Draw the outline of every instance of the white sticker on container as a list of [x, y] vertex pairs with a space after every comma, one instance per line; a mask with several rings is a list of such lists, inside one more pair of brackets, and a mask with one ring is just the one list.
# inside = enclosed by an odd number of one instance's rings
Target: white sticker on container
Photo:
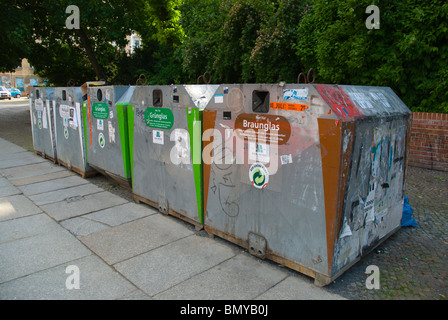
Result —
[[35, 101], [35, 109], [39, 111], [42, 111], [43, 109], [43, 102], [41, 98], [37, 99]]
[[163, 131], [159, 130], [153, 130], [153, 143], [163, 145], [164, 143], [164, 135]]
[[104, 130], [104, 120], [102, 119], [97, 119], [97, 130], [102, 131]]
[[65, 119], [66, 118], [70, 118], [70, 106], [66, 105], [60, 105], [59, 111], [60, 117]]
[[292, 155], [290, 154], [286, 155], [282, 155], [280, 156], [281, 164], [283, 165], [288, 164], [293, 162], [292, 157]]
[[76, 111], [75, 108], [71, 108], [70, 112], [71, 116], [71, 118], [69, 122], [70, 127], [75, 130], [77, 129], [79, 124]]
[[115, 128], [113, 126], [111, 121], [109, 121], [108, 124], [109, 139], [109, 143], [115, 143]]
[[175, 142], [175, 146], [172, 149], [170, 153], [170, 159], [174, 165], [186, 164], [190, 164], [190, 149], [189, 134], [187, 130], [183, 129], [176, 129], [171, 132], [170, 136], [170, 140]]
[[44, 129], [48, 129], [48, 125], [47, 118], [45, 110], [44, 110], [42, 118], [42, 125]]

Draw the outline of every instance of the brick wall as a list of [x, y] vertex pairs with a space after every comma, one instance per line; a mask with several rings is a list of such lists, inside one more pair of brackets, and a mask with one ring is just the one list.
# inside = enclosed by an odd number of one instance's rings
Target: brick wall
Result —
[[437, 170], [448, 171], [448, 114], [432, 113], [414, 112], [411, 129], [411, 137], [409, 147], [409, 154], [408, 163], [409, 165]]

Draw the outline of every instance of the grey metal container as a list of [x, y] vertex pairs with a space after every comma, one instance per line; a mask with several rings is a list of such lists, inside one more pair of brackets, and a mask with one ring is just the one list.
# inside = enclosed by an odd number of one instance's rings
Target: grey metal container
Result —
[[[258, 84], [232, 85], [220, 85], [215, 94], [220, 99], [212, 99], [203, 114], [204, 158], [209, 154], [215, 155], [210, 165], [204, 164], [205, 229], [209, 234], [224, 238], [248, 249], [253, 255], [275, 261], [314, 278], [317, 285], [329, 284], [358, 260], [399, 228], [403, 206], [407, 147], [410, 125], [410, 111], [390, 88], [342, 86], [306, 84]], [[256, 135], [259, 128], [264, 135]]]
[[194, 225], [198, 229], [203, 228], [203, 188], [201, 150], [201, 118], [203, 110], [219, 85], [173, 85], [171, 86], [147, 86], [137, 87], [131, 101], [134, 122], [130, 126], [133, 130], [132, 146], [133, 154], [133, 192], [136, 200], [144, 202], [153, 206], [163, 213], [173, 215]]
[[54, 100], [56, 101], [55, 124], [55, 128], [56, 144], [58, 153], [57, 160], [62, 165], [79, 174], [84, 178], [97, 173], [96, 170], [87, 165], [86, 158], [86, 143], [83, 118], [82, 102], [82, 93], [80, 87], [56, 87], [54, 94]]
[[124, 186], [131, 187], [131, 176], [129, 158], [127, 106], [135, 88], [134, 86], [105, 86], [92, 86], [88, 87], [87, 108], [85, 118], [87, 148], [87, 161], [88, 165], [102, 173], [112, 178]]
[[57, 159], [57, 152], [55, 139], [54, 118], [55, 101], [53, 96], [55, 88], [53, 87], [32, 87], [30, 91], [30, 115], [34, 149], [36, 153], [55, 162]]

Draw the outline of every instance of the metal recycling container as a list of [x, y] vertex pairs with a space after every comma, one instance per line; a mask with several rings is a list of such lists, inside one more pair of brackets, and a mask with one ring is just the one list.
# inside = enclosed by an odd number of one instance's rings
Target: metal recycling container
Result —
[[112, 178], [124, 186], [131, 187], [131, 178], [129, 154], [129, 146], [127, 110], [127, 106], [135, 88], [134, 86], [105, 86], [92, 86], [88, 87], [88, 93], [84, 120], [86, 129], [87, 159], [88, 165], [102, 173]]
[[87, 164], [86, 157], [86, 144], [82, 108], [82, 93], [80, 87], [56, 87], [54, 94], [54, 99], [56, 103], [54, 119], [55, 121], [55, 131], [57, 151], [57, 161], [61, 164], [73, 171], [79, 174], [84, 178], [97, 173], [96, 171]]
[[161, 212], [175, 216], [194, 225], [198, 229], [203, 229], [203, 187], [201, 149], [201, 119], [203, 110], [219, 85], [198, 85], [146, 86], [137, 87], [130, 103], [133, 123], [128, 126], [133, 129], [132, 148], [133, 195], [137, 202], [144, 202], [156, 208]]
[[36, 153], [55, 162], [57, 158], [57, 152], [55, 140], [54, 115], [55, 102], [53, 97], [55, 88], [53, 87], [32, 87], [30, 90], [30, 115], [34, 149]]
[[[400, 227], [404, 196], [405, 175], [411, 116], [410, 111], [390, 88], [307, 84], [231, 84], [219, 86], [203, 114], [204, 202], [204, 229], [211, 235], [219, 236], [246, 248], [253, 255], [275, 261], [314, 278], [316, 285], [327, 285]], [[208, 155], [214, 156], [206, 162]]]

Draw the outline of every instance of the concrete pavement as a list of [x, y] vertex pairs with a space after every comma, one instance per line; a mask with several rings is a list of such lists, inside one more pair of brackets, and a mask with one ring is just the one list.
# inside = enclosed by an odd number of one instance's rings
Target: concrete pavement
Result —
[[213, 239], [196, 232], [193, 227], [170, 216], [166, 216], [143, 204], [136, 204], [97, 186], [60, 166], [5, 140], [0, 138], [0, 300], [27, 299], [89, 299], [112, 300], [118, 299], [189, 300], [303, 300], [337, 300], [345, 298], [326, 289], [314, 286], [313, 279], [291, 271], [270, 262], [257, 259], [238, 247], [217, 238]]

